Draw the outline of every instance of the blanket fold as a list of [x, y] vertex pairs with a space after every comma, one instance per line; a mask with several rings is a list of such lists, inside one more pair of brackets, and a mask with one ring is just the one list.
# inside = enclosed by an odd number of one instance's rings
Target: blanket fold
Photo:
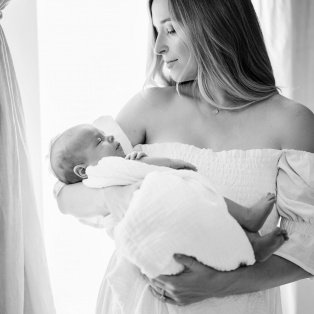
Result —
[[131, 161], [116, 157], [106, 157], [101, 160], [98, 165], [87, 169], [88, 179], [83, 181], [85, 185], [97, 187], [132, 184], [141, 180], [140, 188], [134, 194], [124, 216], [114, 229], [114, 237], [118, 251], [121, 255], [140, 268], [141, 272], [153, 279], [161, 274], [176, 274], [182, 271], [182, 266], [173, 259], [173, 254], [178, 253], [194, 257], [204, 264], [223, 271], [236, 269], [242, 264], [250, 265], [255, 262], [253, 250], [243, 230], [233, 217], [229, 214], [223, 198], [215, 190], [208, 179], [196, 172], [188, 170], [176, 170], [164, 167], [152, 166], [136, 161]]

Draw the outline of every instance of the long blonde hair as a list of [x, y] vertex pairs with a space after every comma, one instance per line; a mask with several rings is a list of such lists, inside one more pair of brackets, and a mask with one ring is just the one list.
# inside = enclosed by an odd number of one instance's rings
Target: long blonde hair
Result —
[[[199, 95], [213, 106], [225, 109], [238, 109], [269, 97], [278, 93], [273, 72], [260, 27], [254, 8], [250, 0], [168, 0], [171, 19], [176, 22], [183, 31], [187, 39], [186, 43], [198, 65], [197, 77], [193, 83], [194, 95]], [[154, 54], [153, 48], [157, 37], [157, 33], [152, 24], [151, 31], [146, 84], [167, 86], [174, 85], [179, 89], [181, 83], [176, 83], [163, 72], [162, 56]], [[218, 105], [214, 95], [217, 88], [222, 90], [233, 105], [232, 107], [222, 107]], [[152, 18], [151, 6], [154, 0], [148, 0], [150, 18]]]

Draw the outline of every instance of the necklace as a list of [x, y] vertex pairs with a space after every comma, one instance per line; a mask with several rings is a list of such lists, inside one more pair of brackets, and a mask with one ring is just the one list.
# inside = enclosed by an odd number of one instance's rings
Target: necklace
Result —
[[265, 100], [273, 96], [275, 94], [271, 94], [266, 97], [262, 99], [252, 101], [240, 106], [236, 107], [214, 107], [216, 108], [212, 109], [212, 113], [215, 115], [218, 115], [220, 112], [220, 110], [228, 110], [232, 111], [235, 110], [239, 110], [247, 107], [251, 105], [259, 102], [263, 100]]
[[220, 110], [218, 108], [214, 108], [216, 109], [213, 109], [213, 113], [216, 115], [219, 114]]
[[214, 108], [212, 112], [214, 113], [212, 114], [218, 115], [221, 109], [232, 110], [230, 111], [235, 110], [237, 110], [245, 108], [251, 105], [252, 104], [259, 102], [259, 100], [255, 100], [241, 106], [232, 108], [217, 108], [219, 107]]

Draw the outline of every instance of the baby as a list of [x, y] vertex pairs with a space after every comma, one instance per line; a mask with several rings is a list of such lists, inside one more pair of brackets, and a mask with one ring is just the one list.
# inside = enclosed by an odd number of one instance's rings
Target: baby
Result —
[[[101, 182], [106, 182], [100, 184], [96, 183], [96, 187], [104, 187], [112, 185], [123, 185], [136, 183], [137, 181], [143, 182], [148, 175], [153, 172], [168, 172], [172, 169], [171, 175], [183, 173], [184, 178], [188, 178], [198, 182], [210, 188], [208, 179], [195, 172], [197, 170], [195, 166], [182, 160], [165, 158], [150, 157], [142, 152], [135, 152], [125, 155], [120, 143], [115, 140], [114, 136], [104, 134], [104, 132], [91, 125], [85, 124], [72, 127], [64, 132], [52, 143], [50, 157], [51, 167], [54, 173], [59, 180], [67, 184], [71, 184], [83, 181], [88, 186], [93, 186], [93, 176], [97, 178], [102, 177]], [[264, 236], [260, 236], [257, 232], [262, 226], [271, 211], [275, 201], [275, 194], [268, 193], [267, 195], [251, 207], [246, 207], [236, 203], [227, 198], [223, 198], [225, 204], [228, 212], [245, 230], [253, 249], [256, 261], [263, 261], [278, 249], [288, 237], [286, 232], [278, 227], [272, 232]], [[115, 178], [108, 185], [106, 176], [112, 176], [111, 173], [115, 173], [117, 178], [124, 177], [121, 182]], [[97, 168], [107, 160], [105, 172]], [[132, 168], [138, 168], [136, 175], [130, 174]], [[104, 208], [103, 216], [108, 215], [109, 209]], [[212, 188], [211, 190], [212, 195], [217, 194]], [[194, 203], [196, 214], [198, 205]], [[252, 263], [252, 261], [242, 261], [242, 263]], [[121, 235], [118, 243], [122, 244]], [[185, 252], [177, 251], [173, 253], [183, 253]], [[157, 274], [146, 272], [150, 275], [155, 275]], [[167, 211], [171, 212], [171, 208], [167, 208]], [[137, 262], [133, 257], [132, 262]], [[115, 233], [119, 239], [119, 234]], [[145, 166], [139, 163], [147, 164]], [[141, 189], [141, 183], [138, 188]], [[124, 159], [123, 163], [120, 159]], [[119, 166], [115, 167], [119, 162]]]

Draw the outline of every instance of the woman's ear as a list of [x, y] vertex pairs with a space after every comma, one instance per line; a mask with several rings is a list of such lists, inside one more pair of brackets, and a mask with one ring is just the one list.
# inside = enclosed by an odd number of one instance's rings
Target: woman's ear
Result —
[[73, 172], [78, 176], [83, 179], [87, 179], [86, 170], [86, 165], [84, 164], [78, 164], [80, 165], [76, 165], [73, 169]]

